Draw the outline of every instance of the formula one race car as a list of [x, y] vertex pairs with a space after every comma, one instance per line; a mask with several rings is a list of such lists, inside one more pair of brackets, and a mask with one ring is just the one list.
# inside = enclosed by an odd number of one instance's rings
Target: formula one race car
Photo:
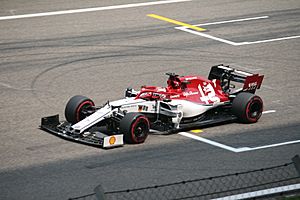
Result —
[[129, 88], [125, 91], [125, 98], [118, 101], [108, 102], [101, 106], [96, 106], [92, 100], [86, 97], [78, 95], [71, 98], [66, 105], [65, 112], [66, 121], [59, 122], [59, 115], [42, 118], [41, 128], [58, 136], [75, 141], [106, 148], [123, 145], [124, 143], [143, 143], [150, 132], [165, 134], [176, 133], [184, 129], [188, 129], [227, 122], [238, 121], [242, 123], [256, 123], [261, 116], [263, 109], [263, 102], [261, 98], [253, 93], [260, 88], [264, 76], [230, 68], [229, 66], [219, 65], [212, 67], [208, 77], [208, 79], [201, 76], [182, 76], [172, 73], [168, 73], [167, 87], [146, 86], [142, 86], [139, 92]]

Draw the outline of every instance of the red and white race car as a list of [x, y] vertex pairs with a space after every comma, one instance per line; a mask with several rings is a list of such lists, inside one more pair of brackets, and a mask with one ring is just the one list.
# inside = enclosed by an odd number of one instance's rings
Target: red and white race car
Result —
[[108, 102], [101, 106], [96, 106], [92, 100], [86, 97], [78, 95], [71, 98], [68, 102], [65, 109], [65, 115], [66, 121], [59, 122], [59, 115], [42, 118], [41, 128], [47, 131], [64, 138], [79, 142], [106, 148], [122, 145], [125, 143], [143, 143], [147, 137], [149, 133], [155, 131], [156, 133], [167, 134], [178, 132], [184, 129], [188, 129], [227, 122], [238, 121], [244, 123], [256, 123], [261, 116], [263, 109], [263, 102], [261, 98], [253, 93], [260, 88], [264, 76], [234, 69], [223, 65], [212, 66], [208, 78], [200, 76], [180, 76], [173, 73], [168, 73], [167, 87], [143, 86], [138, 92], [128, 87], [125, 93], [125, 98], [116, 101]]

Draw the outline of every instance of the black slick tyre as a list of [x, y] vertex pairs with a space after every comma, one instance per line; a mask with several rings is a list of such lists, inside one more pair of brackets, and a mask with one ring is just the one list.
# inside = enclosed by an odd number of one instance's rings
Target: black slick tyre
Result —
[[65, 108], [65, 117], [67, 121], [73, 124], [74, 124], [80, 121], [86, 117], [88, 116], [82, 112], [84, 110], [91, 107], [95, 105], [93, 101], [87, 97], [79, 95], [75, 95], [77, 96], [73, 96], [68, 102]]
[[124, 140], [126, 143], [133, 144], [143, 143], [146, 139], [149, 133], [150, 125], [148, 118], [144, 115], [139, 113], [128, 113], [121, 119], [120, 124], [120, 132], [124, 134]]
[[258, 96], [254, 94], [245, 92], [242, 92], [237, 95], [234, 99], [232, 103], [232, 110], [233, 114], [237, 117], [240, 122], [245, 123], [254, 123], [258, 121], [262, 114], [263, 108], [263, 103], [262, 99]]

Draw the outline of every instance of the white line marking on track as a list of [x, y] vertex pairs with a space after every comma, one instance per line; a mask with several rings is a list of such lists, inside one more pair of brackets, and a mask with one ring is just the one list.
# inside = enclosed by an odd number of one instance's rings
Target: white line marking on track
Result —
[[264, 40], [250, 42], [246, 42], [236, 43], [239, 45], [244, 45], [255, 44], [264, 43], [277, 41], [286, 40], [298, 38], [300, 38], [300, 35], [296, 35], [298, 36], [291, 36], [279, 38]]
[[[187, 27], [181, 26], [183, 27], [175, 27], [175, 29], [176, 29], [190, 33], [196, 35], [204, 37], [221, 42], [235, 46], [239, 46], [246, 45], [255, 44], [266, 43], [270, 42], [286, 40], [300, 38], [300, 35], [290, 36], [278, 38], [262, 40], [249, 42], [235, 42], [217, 37], [204, 33], [193, 30], [192, 30]], [[230, 23], [248, 21], [252, 20], [265, 19], [270, 17], [268, 16], [259, 16], [261, 17], [256, 17], [239, 19], [223, 21], [207, 23], [194, 25], [192, 26], [206, 26], [213, 25]]]
[[[248, 151], [252, 151], [269, 148], [287, 145], [293, 144], [300, 143], [300, 140], [289, 141], [287, 142], [279, 143], [268, 145], [261, 146], [257, 147], [241, 147], [237, 148], [226, 145], [215, 141], [211, 140], [195, 135], [191, 133], [185, 132], [179, 132], [178, 134], [192, 139], [206, 143], [223, 149], [236, 153], [246, 152]], [[264, 111], [263, 114], [267, 114], [276, 112], [276, 110], [267, 110], [269, 111]]]
[[245, 18], [233, 20], [222, 21], [216, 22], [207, 23], [194, 25], [195, 26], [204, 26], [213, 25], [224, 24], [229, 23], [240, 22], [253, 20], [264, 19], [269, 18], [269, 16], [261, 16], [259, 17]]
[[242, 150], [238, 152], [252, 151], [261, 149], [265, 149], [268, 148], [281, 146], [293, 144], [300, 143], [300, 140], [293, 140], [295, 141], [291, 141], [280, 143], [274, 144], [262, 146], [250, 148], [251, 147], [247, 147], [237, 148], [237, 150], [241, 149]]
[[237, 152], [237, 149], [220, 143], [198, 136], [195, 135], [187, 132], [181, 132], [177, 134], [196, 140], [199, 141], [215, 146], [220, 147], [220, 148], [228, 150], [233, 152]]
[[192, 134], [187, 132], [180, 132], [178, 134], [192, 139], [206, 143], [223, 149], [236, 153], [246, 152], [248, 151], [252, 151], [269, 148], [293, 144], [300, 143], [300, 140], [291, 141], [280, 143], [268, 145], [256, 147], [250, 148], [252, 147], [242, 147], [236, 148], [220, 143]]
[[268, 111], [264, 111], [261, 113], [266, 114], [273, 113], [277, 111], [275, 110], [266, 110]]
[[214, 40], [229, 44], [234, 46], [238, 46], [240, 44], [235, 42], [234, 42], [224, 39], [209, 35], [205, 33], [192, 30], [185, 27], [175, 27], [176, 29], [187, 32], [192, 33], [192, 34], [208, 38]]
[[149, 2], [141, 3], [128, 4], [120, 5], [109, 6], [101, 7], [87, 8], [79, 9], [67, 10], [48, 12], [38, 13], [28, 14], [16, 15], [8, 16], [4, 16], [0, 17], [0, 21], [2, 20], [19, 19], [37, 17], [51, 16], [58, 15], [70, 14], [79, 13], [89, 12], [100, 11], [109, 10], [120, 9], [129, 8], [146, 6], [157, 5], [165, 4], [176, 3], [192, 1], [193, 0], [166, 0], [162, 1]]

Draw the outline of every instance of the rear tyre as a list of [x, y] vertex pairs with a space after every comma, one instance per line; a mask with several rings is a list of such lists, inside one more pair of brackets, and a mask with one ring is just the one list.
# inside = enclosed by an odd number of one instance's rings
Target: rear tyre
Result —
[[87, 97], [79, 95], [75, 95], [77, 96], [73, 96], [68, 102], [65, 109], [65, 117], [67, 121], [73, 124], [74, 124], [80, 121], [89, 115], [85, 114], [83, 111], [88, 109], [95, 105], [93, 101]]
[[124, 134], [124, 141], [127, 143], [134, 144], [143, 143], [146, 139], [149, 133], [150, 125], [150, 123], [147, 117], [142, 114], [138, 113], [127, 113], [124, 117], [120, 122], [120, 132]]
[[263, 103], [262, 99], [258, 96], [251, 93], [243, 92], [237, 95], [234, 99], [232, 105], [232, 111], [234, 115], [238, 117], [239, 121], [243, 122], [244, 123], [253, 123], [257, 122], [260, 117], [261, 117], [263, 109]]

